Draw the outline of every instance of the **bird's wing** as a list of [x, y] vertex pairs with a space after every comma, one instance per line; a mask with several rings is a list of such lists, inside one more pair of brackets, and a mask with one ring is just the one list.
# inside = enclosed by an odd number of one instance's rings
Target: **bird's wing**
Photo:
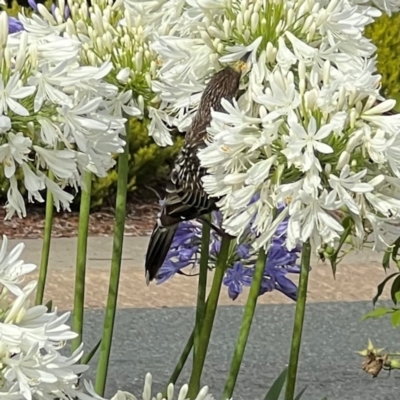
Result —
[[183, 220], [187, 220], [195, 218], [205, 214], [213, 210], [217, 199], [209, 198], [202, 185], [202, 178], [206, 173], [205, 169], [201, 168], [197, 153], [199, 147], [196, 148], [184, 146], [177, 158], [175, 166], [171, 174], [170, 179], [167, 185], [166, 194], [160, 220], [163, 226], [171, 225], [174, 219], [176, 223]]

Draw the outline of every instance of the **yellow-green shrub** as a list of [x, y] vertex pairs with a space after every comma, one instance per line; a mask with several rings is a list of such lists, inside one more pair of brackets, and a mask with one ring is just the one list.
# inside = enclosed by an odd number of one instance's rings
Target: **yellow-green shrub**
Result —
[[377, 55], [379, 72], [382, 76], [382, 93], [386, 96], [397, 100], [397, 109], [400, 105], [400, 43], [400, 13], [396, 13], [390, 17], [384, 15], [378, 19], [371, 25], [367, 29], [367, 35], [374, 43], [378, 48]]
[[[149, 137], [146, 127], [147, 121], [140, 122], [132, 120], [130, 127], [130, 132], [128, 137], [130, 153], [128, 184], [128, 189], [130, 193], [138, 188], [153, 185], [162, 179], [166, 178], [170, 170], [171, 164], [182, 143], [182, 137], [175, 137], [175, 141], [173, 147], [161, 148], [154, 143], [153, 139]], [[92, 191], [92, 207], [99, 206], [113, 198], [116, 192], [117, 170], [115, 165], [106, 178], [96, 178], [93, 184]]]

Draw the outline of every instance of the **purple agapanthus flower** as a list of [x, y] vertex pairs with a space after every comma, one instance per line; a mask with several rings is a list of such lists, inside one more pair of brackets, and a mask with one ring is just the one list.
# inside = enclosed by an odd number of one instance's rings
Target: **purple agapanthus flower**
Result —
[[28, 3], [31, 8], [36, 12], [38, 12], [38, 8], [37, 3], [35, 0], [28, 0]]
[[[300, 273], [300, 268], [296, 264], [300, 247], [289, 252], [285, 246], [288, 221], [286, 218], [278, 227], [269, 249], [260, 291], [260, 295], [274, 290], [278, 290], [293, 300], [297, 300], [297, 287], [286, 275], [290, 273]], [[157, 284], [161, 284], [176, 274], [183, 274], [183, 269], [196, 267], [200, 259], [201, 235], [201, 224], [194, 221], [184, 221], [179, 225], [169, 252], [157, 276]], [[253, 278], [257, 254], [251, 246], [256, 234], [250, 225], [241, 242], [236, 245], [229, 256], [230, 266], [226, 272], [223, 283], [227, 288], [229, 297], [235, 300], [242, 292], [244, 286], [250, 286]], [[221, 245], [221, 239], [216, 233], [212, 231], [210, 242], [210, 264], [214, 263], [220, 251]], [[218, 226], [222, 224], [221, 212], [213, 213], [213, 224]], [[278, 212], [282, 211], [284, 207], [279, 207]]]
[[10, 34], [18, 32], [24, 30], [24, 28], [22, 24], [17, 18], [13, 17], [8, 17], [9, 31]]
[[[71, 15], [69, 6], [66, 4], [64, 8], [64, 19], [67, 20], [70, 16]], [[51, 6], [51, 11], [54, 18], [56, 19], [56, 12], [55, 12], [57, 8], [56, 4], [53, 3]], [[31, 0], [29, 1], [33, 1], [35, 0]]]
[[251, 286], [252, 277], [251, 268], [245, 268], [241, 262], [238, 261], [233, 264], [233, 267], [228, 269], [225, 277], [223, 281], [223, 284], [228, 287], [228, 296], [234, 300], [242, 293], [242, 286]]

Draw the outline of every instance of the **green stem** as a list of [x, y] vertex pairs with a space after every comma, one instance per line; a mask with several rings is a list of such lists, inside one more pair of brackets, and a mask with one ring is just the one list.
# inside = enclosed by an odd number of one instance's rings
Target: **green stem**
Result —
[[[196, 318], [195, 328], [194, 343], [193, 366], [196, 362], [196, 356], [199, 345], [200, 336], [201, 332], [201, 327], [205, 312], [206, 291], [207, 287], [207, 281], [208, 267], [209, 255], [210, 233], [210, 225], [204, 222], [202, 230], [202, 237], [201, 254], [198, 287]], [[210, 217], [206, 215], [207, 220], [210, 221]]]
[[111, 268], [110, 279], [104, 324], [102, 339], [96, 376], [95, 389], [100, 396], [104, 396], [109, 361], [111, 349], [115, 317], [116, 313], [118, 292], [121, 264], [126, 212], [127, 185], [128, 177], [129, 145], [128, 146], [129, 119], [126, 125], [126, 142], [123, 153], [118, 156], [118, 171], [117, 192], [115, 218], [113, 245]]
[[[35, 305], [41, 305], [43, 301], [48, 268], [49, 256], [50, 252], [51, 238], [53, 218], [54, 207], [53, 202], [53, 196], [50, 190], [47, 188], [46, 198], [45, 221], [43, 241], [40, 267], [38, 283], [36, 294]], [[48, 176], [49, 179], [54, 180], [54, 175], [49, 169]]]
[[248, 339], [255, 311], [258, 297], [260, 292], [260, 289], [265, 268], [266, 256], [264, 249], [261, 249], [259, 253], [255, 268], [254, 276], [252, 282], [247, 302], [245, 308], [239, 334], [236, 345], [227, 381], [224, 390], [223, 399], [228, 399], [232, 398], [233, 391], [236, 383]]
[[295, 388], [301, 343], [301, 341], [303, 328], [307, 294], [308, 281], [311, 255], [311, 247], [309, 242], [307, 242], [303, 245], [301, 257], [301, 268], [297, 302], [296, 303], [296, 307], [294, 325], [292, 337], [291, 347], [285, 396], [285, 400], [293, 400], [295, 395]]
[[79, 225], [77, 251], [75, 283], [74, 303], [72, 327], [72, 330], [78, 334], [79, 336], [72, 341], [72, 351], [76, 350], [82, 342], [84, 311], [85, 281], [86, 269], [87, 248], [91, 197], [92, 174], [86, 170], [83, 175], [79, 219]]
[[196, 356], [197, 358], [196, 363], [194, 364], [189, 384], [188, 398], [193, 399], [196, 397], [199, 391], [201, 378], [212, 329], [215, 317], [218, 301], [223, 279], [229, 254], [231, 239], [226, 236], [222, 238], [221, 248], [216, 265], [215, 272], [207, 304], [206, 311], [202, 325], [200, 338]]

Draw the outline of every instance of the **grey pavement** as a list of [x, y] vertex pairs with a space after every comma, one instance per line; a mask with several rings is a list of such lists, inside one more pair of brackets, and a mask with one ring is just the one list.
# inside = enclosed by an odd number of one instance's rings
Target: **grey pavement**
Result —
[[[306, 325], [300, 362], [298, 389], [309, 386], [302, 400], [321, 400], [326, 396], [331, 400], [390, 400], [399, 398], [400, 375], [395, 372], [382, 372], [380, 377], [373, 379], [361, 370], [362, 357], [354, 353], [366, 347], [368, 337], [379, 347], [387, 346], [392, 351], [400, 349], [398, 331], [393, 331], [388, 320], [360, 322], [360, 317], [372, 307], [365, 302], [343, 303], [331, 303], [309, 304], [306, 314]], [[107, 394], [112, 395], [118, 389], [131, 391], [140, 399], [145, 373], [152, 372], [155, 390], [161, 391], [168, 378], [193, 327], [194, 313], [193, 308], [172, 308], [168, 309], [126, 309], [118, 311], [115, 330], [115, 340], [112, 353]], [[260, 400], [264, 398], [266, 390], [284, 367], [288, 359], [294, 305], [261, 305], [257, 310], [235, 394], [234, 400]], [[218, 310], [216, 323], [205, 368], [203, 383], [209, 385], [213, 394], [219, 399], [227, 374], [242, 313], [241, 307], [222, 307]], [[93, 346], [99, 338], [103, 315], [101, 311], [88, 311], [85, 337], [88, 347]], [[187, 382], [188, 378], [187, 368], [177, 386]]]

